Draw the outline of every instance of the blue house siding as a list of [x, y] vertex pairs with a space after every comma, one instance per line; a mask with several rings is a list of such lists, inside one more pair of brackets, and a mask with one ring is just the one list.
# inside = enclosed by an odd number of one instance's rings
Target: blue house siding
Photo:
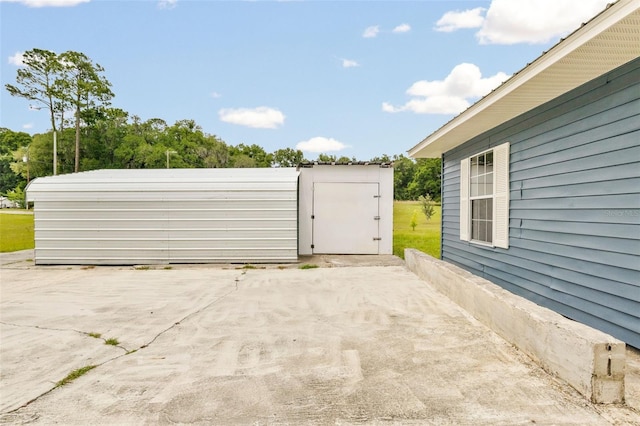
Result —
[[[471, 140], [443, 154], [443, 186], [442, 259], [454, 263], [511, 291], [571, 318], [607, 332], [636, 347], [640, 347], [640, 62], [639, 58], [574, 90]], [[510, 142], [510, 212], [508, 249], [491, 248], [460, 240], [460, 160], [506, 142]]]

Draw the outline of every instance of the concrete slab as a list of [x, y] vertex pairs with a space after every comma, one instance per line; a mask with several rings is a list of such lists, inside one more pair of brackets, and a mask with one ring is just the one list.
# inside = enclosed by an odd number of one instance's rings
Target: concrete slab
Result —
[[[0, 293], [1, 351], [0, 399], [3, 403], [0, 423], [71, 424], [158, 424], [181, 423], [220, 424], [426, 424], [640, 424], [637, 412], [625, 406], [603, 408], [586, 402], [574, 389], [554, 379], [522, 354], [403, 266], [343, 267], [307, 269], [238, 269], [208, 268], [142, 269], [121, 268], [69, 269], [29, 268], [3, 269]], [[98, 366], [67, 385], [53, 388], [66, 373], [85, 365]], [[113, 337], [120, 342], [117, 347], [106, 346], [103, 339]], [[101, 338], [90, 337], [87, 333], [101, 333]]]

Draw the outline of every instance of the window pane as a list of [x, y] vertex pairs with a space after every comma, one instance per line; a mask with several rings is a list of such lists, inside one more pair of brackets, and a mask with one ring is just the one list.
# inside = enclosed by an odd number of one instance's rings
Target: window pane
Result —
[[477, 176], [478, 174], [478, 157], [473, 157], [471, 160], [471, 165], [470, 176]]
[[478, 238], [476, 238], [480, 241], [486, 241], [486, 222], [482, 221], [479, 221], [479, 224], [478, 229], [479, 227]]
[[471, 196], [473, 197], [478, 196], [479, 192], [479, 188], [478, 185], [479, 185], [478, 181], [478, 177], [472, 177], [471, 180], [470, 184], [470, 188]]
[[490, 200], [486, 199], [482, 200], [480, 201], [482, 201], [480, 211], [480, 216], [479, 218], [483, 220], [489, 220], [492, 219], [488, 216], [487, 215], [487, 204], [488, 206]]
[[493, 194], [494, 171], [493, 164], [493, 152], [488, 152], [477, 156], [470, 158], [469, 183], [470, 196], [472, 198], [489, 196], [489, 198], [470, 200], [471, 228], [471, 240], [492, 243], [493, 219], [493, 200], [491, 197]]
[[493, 173], [488, 173], [490, 174], [485, 175], [485, 195], [492, 195], [493, 193]]

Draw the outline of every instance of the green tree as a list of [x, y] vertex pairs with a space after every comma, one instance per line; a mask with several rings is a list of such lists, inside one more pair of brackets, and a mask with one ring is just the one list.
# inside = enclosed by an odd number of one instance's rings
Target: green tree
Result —
[[[21, 150], [20, 154], [20, 162], [23, 162], [23, 157], [27, 158], [28, 154], [27, 150], [31, 140], [31, 136], [23, 132], [15, 132], [6, 128], [0, 128], [0, 194], [5, 194], [9, 191], [17, 187], [20, 182], [23, 178], [19, 173], [15, 173], [11, 166], [15, 159], [14, 152]], [[26, 182], [26, 175], [24, 179]]]
[[254, 168], [258, 166], [256, 160], [244, 154], [237, 154], [232, 157], [232, 167], [237, 168]]
[[229, 151], [229, 147], [222, 141], [212, 135], [207, 135], [203, 141], [203, 143], [196, 148], [196, 153], [200, 160], [201, 167], [210, 168], [222, 168], [229, 167], [230, 156]]
[[13, 190], [9, 191], [7, 194], [7, 198], [14, 203], [19, 207], [23, 207], [26, 205], [25, 194], [23, 188], [19, 187], [18, 187]]
[[376, 163], [391, 163], [392, 161], [392, 159], [386, 154], [382, 154], [382, 156], [377, 156], [371, 159], [370, 161]]
[[231, 167], [271, 167], [273, 162], [273, 155], [266, 152], [263, 148], [255, 144], [250, 145], [241, 144], [230, 148], [230, 160]]
[[276, 167], [295, 167], [299, 164], [305, 161], [303, 152], [300, 150], [295, 150], [291, 148], [277, 149], [273, 154], [273, 162]]
[[411, 159], [406, 157], [402, 155], [395, 156], [393, 160], [394, 174], [394, 198], [397, 200], [409, 200], [413, 199], [409, 191], [409, 186], [414, 178], [416, 166], [415, 162]]
[[354, 158], [350, 158], [346, 156], [341, 156], [335, 161], [338, 163], [344, 164], [358, 161]]
[[414, 232], [417, 225], [417, 210], [414, 210], [413, 214], [412, 214], [410, 222], [410, 226], [411, 226]]
[[317, 161], [320, 162], [325, 162], [327, 163], [336, 162], [337, 160], [335, 155], [330, 155], [322, 153], [320, 153], [317, 158]]
[[129, 130], [128, 117], [128, 113], [118, 108], [105, 108], [98, 110], [91, 110], [91, 117], [86, 120], [87, 125], [83, 130], [83, 154], [80, 160], [80, 170], [90, 170], [104, 168], [123, 168], [124, 166], [117, 161], [115, 151], [123, 141]]
[[427, 195], [419, 197], [419, 200], [421, 208], [428, 222], [431, 218], [435, 212], [435, 202], [434, 202], [429, 194], [427, 194]]
[[143, 167], [144, 162], [140, 155], [140, 150], [143, 145], [147, 145], [143, 136], [135, 133], [129, 132], [124, 137], [119, 145], [114, 151], [115, 162], [118, 164], [118, 168], [134, 169]]
[[57, 174], [57, 148], [56, 133], [58, 128], [56, 124], [56, 116], [64, 113], [65, 105], [61, 93], [62, 65], [56, 53], [47, 50], [33, 49], [23, 53], [23, 66], [17, 70], [16, 85], [6, 84], [5, 87], [11, 95], [24, 98], [36, 104], [35, 108], [46, 108], [48, 111], [54, 139], [53, 146], [54, 150], [53, 159], [53, 174]]
[[83, 117], [87, 119], [93, 116], [97, 109], [106, 106], [114, 95], [110, 89], [111, 83], [100, 73], [104, 72], [104, 68], [95, 63], [82, 52], [67, 51], [58, 56], [62, 68], [63, 76], [59, 81], [60, 95], [66, 104], [72, 105], [74, 110], [75, 140], [74, 171], [78, 173], [80, 164], [80, 130]]
[[437, 158], [429, 158], [427, 159], [418, 159], [416, 162], [416, 169], [412, 180], [408, 185], [407, 190], [411, 199], [415, 200], [419, 198], [419, 196], [429, 194], [433, 200], [438, 201], [440, 200], [440, 187], [441, 183], [440, 179], [441, 171], [441, 159]]
[[[51, 132], [48, 133], [36, 134], [31, 137], [31, 142], [28, 148], [30, 178], [33, 179], [36, 177], [52, 175], [53, 141], [51, 136]], [[17, 170], [19, 174], [23, 174], [23, 168], [25, 166], [22, 162], [20, 153], [14, 152], [14, 161], [11, 166], [13, 170]]]

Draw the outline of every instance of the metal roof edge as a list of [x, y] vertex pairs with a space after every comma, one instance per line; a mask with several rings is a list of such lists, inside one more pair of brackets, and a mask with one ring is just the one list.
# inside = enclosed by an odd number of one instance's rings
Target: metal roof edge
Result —
[[315, 166], [371, 166], [388, 167], [392, 167], [392, 162], [355, 161], [343, 162], [333, 161], [335, 162], [317, 161], [306, 161], [298, 164], [298, 168], [311, 168]]

